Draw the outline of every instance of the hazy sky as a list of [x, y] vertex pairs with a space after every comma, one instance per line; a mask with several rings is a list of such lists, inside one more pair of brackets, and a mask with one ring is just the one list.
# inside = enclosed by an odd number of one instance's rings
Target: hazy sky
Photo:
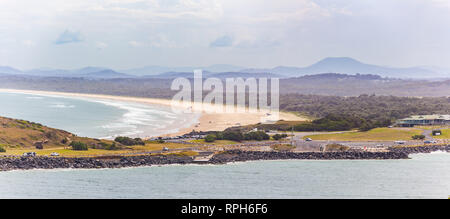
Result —
[[153, 65], [176, 66], [204, 66], [214, 64], [231, 64], [249, 67], [300, 66], [308, 65], [325, 57], [348, 56], [367, 63], [402, 67], [406, 66], [433, 65], [450, 68], [450, 0], [261, 0], [63, 0], [0, 0], [0, 65], [8, 65], [23, 69], [43, 67], [62, 68], [76, 68], [86, 66], [100, 66], [120, 69]]

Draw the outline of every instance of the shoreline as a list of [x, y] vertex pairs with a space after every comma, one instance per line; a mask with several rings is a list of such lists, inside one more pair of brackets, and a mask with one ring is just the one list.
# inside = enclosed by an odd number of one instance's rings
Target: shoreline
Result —
[[388, 152], [365, 152], [357, 151], [335, 152], [302, 152], [298, 153], [292, 152], [271, 152], [251, 151], [231, 150], [216, 154], [206, 161], [196, 162], [194, 157], [186, 156], [167, 155], [127, 156], [118, 156], [86, 158], [45, 157], [0, 157], [0, 172], [20, 170], [36, 170], [91, 169], [117, 169], [139, 167], [164, 166], [167, 165], [221, 165], [246, 162], [251, 161], [268, 161], [291, 160], [394, 160], [411, 159], [408, 155], [430, 153], [440, 151], [450, 152], [450, 144], [443, 146], [428, 146], [409, 148], [390, 148]]
[[[199, 104], [194, 103], [189, 106], [192, 110], [192, 113], [199, 114], [198, 118], [189, 128], [181, 128], [176, 132], [160, 135], [166, 137], [179, 136], [191, 132], [192, 130], [201, 131], [222, 131], [230, 127], [238, 125], [244, 126], [245, 125], [250, 125], [260, 123], [266, 116], [266, 112], [251, 113], [247, 112], [241, 113], [214, 113], [218, 106], [211, 104], [203, 104], [201, 109]], [[155, 105], [167, 107], [174, 107], [180, 109], [186, 109], [186, 106], [179, 104], [172, 105], [172, 101], [168, 99], [146, 98], [141, 97], [119, 96], [96, 94], [73, 93], [50, 91], [31, 90], [13, 89], [6, 89], [0, 88], [0, 92], [25, 94], [36, 95], [44, 95], [64, 97], [75, 98], [88, 98], [100, 100], [109, 100], [142, 104], [149, 105]], [[307, 119], [296, 115], [292, 113], [280, 112], [279, 119], [287, 121], [307, 121]]]

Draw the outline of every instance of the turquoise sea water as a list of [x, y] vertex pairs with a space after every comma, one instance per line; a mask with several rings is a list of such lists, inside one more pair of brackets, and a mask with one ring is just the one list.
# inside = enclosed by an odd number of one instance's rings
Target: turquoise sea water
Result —
[[450, 194], [450, 154], [442, 152], [413, 155], [411, 160], [331, 161], [260, 161], [222, 165], [190, 165], [184, 166], [180, 165], [119, 169], [85, 170], [41, 170], [0, 172], [0, 198], [438, 198], [447, 199]]
[[134, 137], [147, 137], [176, 132], [181, 128], [187, 128], [197, 121], [199, 115], [191, 114], [179, 114], [173, 113], [169, 107], [99, 99], [66, 97], [62, 96], [38, 95], [0, 92], [0, 116], [27, 120], [40, 123], [49, 127], [61, 129], [71, 132], [83, 137], [106, 138], [111, 138], [118, 135], [122, 135]]

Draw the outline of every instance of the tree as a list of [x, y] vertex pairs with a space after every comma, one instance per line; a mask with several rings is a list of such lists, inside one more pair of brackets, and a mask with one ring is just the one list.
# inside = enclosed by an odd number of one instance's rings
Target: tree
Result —
[[279, 140], [282, 138], [280, 134], [276, 134], [272, 136], [273, 139], [278, 141]]
[[127, 137], [122, 137], [118, 136], [120, 137], [116, 137], [114, 141], [122, 144], [128, 146], [141, 145], [145, 145], [145, 143], [142, 139], [138, 138], [134, 138], [134, 139]]
[[206, 141], [204, 142], [209, 142], [207, 143], [214, 142], [216, 139], [216, 135], [210, 134], [206, 136], [204, 140]]
[[237, 141], [239, 142], [243, 140], [244, 138], [244, 137], [241, 132], [233, 131], [228, 131], [223, 133], [223, 139], [228, 140]]
[[71, 146], [73, 150], [78, 151], [86, 151], [88, 150], [88, 146], [84, 143], [80, 142], [76, 142], [75, 141], [71, 142], [70, 146]]
[[286, 134], [276, 134], [272, 136], [273, 139], [278, 141], [279, 140], [284, 139], [282, 138], [286, 138], [289, 136]]

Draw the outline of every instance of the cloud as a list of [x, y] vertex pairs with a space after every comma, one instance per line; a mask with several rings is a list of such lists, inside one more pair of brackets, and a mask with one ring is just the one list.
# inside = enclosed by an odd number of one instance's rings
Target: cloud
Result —
[[432, 1], [436, 6], [445, 7], [450, 9], [450, 1], [446, 0], [432, 0]]
[[80, 42], [84, 41], [83, 40], [81, 35], [80, 32], [70, 31], [71, 30], [66, 30], [61, 34], [60, 35], [55, 42], [55, 44], [59, 45], [64, 44]]
[[214, 41], [210, 43], [210, 47], [231, 47], [233, 45], [233, 41], [234, 41], [232, 37], [226, 35], [221, 37], [220, 37], [215, 40]]
[[152, 47], [159, 48], [177, 48], [178, 46], [176, 42], [170, 39], [167, 35], [163, 34], [154, 34], [156, 35], [151, 35], [149, 39], [150, 39], [150, 44], [148, 44]]
[[143, 46], [143, 43], [136, 41], [129, 41], [128, 44], [129, 45], [132, 47], [139, 47]]
[[21, 42], [23, 43], [22, 44], [29, 47], [34, 47], [36, 45], [35, 42], [34, 42], [31, 40], [25, 40]]
[[97, 42], [95, 46], [98, 50], [102, 50], [108, 47], [108, 44], [107, 44], [103, 42]]

